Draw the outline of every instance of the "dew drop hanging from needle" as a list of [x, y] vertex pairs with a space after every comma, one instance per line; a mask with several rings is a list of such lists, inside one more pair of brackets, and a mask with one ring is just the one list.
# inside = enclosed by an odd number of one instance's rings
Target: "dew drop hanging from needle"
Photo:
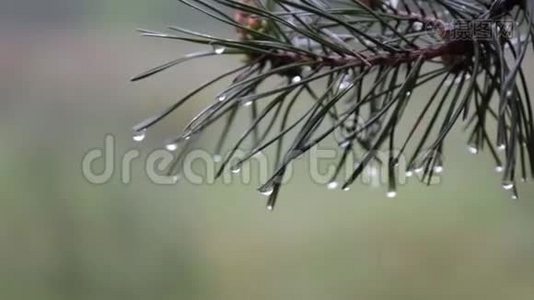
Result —
[[259, 191], [261, 195], [265, 196], [269, 196], [274, 192], [274, 188], [271, 186], [266, 186], [268, 187], [261, 188]]
[[456, 79], [449, 79], [445, 81], [445, 86], [457, 85], [461, 83], [462, 79], [462, 78], [466, 78], [463, 80], [467, 80], [471, 78], [471, 75], [469, 74], [465, 74], [467, 75], [457, 77]]
[[335, 181], [331, 181], [333, 182], [329, 182], [327, 185], [327, 188], [331, 190], [336, 189], [338, 187], [338, 183]]
[[348, 148], [350, 145], [351, 144], [350, 141], [345, 141], [343, 142], [342, 142], [338, 145], [342, 148]]
[[146, 131], [144, 130], [139, 131], [135, 132], [132, 138], [135, 142], [140, 142], [144, 140], [146, 136]]
[[468, 146], [468, 152], [474, 155], [477, 154], [478, 154], [478, 148], [474, 146]]
[[218, 54], [219, 55], [224, 53], [226, 49], [225, 47], [220, 45], [214, 44], [212, 45], [214, 53]]
[[388, 198], [395, 198], [397, 196], [397, 192], [393, 190], [389, 191], [388, 191], [386, 195]]
[[502, 184], [503, 189], [507, 190], [511, 190], [514, 186], [515, 185], [511, 182], [506, 182]]
[[178, 148], [178, 144], [174, 143], [169, 143], [171, 144], [168, 144], [165, 146], [168, 151], [173, 152], [177, 150]]
[[339, 85], [339, 90], [344, 90], [350, 87], [351, 83], [351, 81], [352, 77], [348, 74], [344, 75], [342, 80], [341, 81]]
[[350, 83], [346, 81], [342, 81], [339, 86], [340, 91], [341, 90], [344, 90], [348, 88], [350, 84]]
[[236, 174], [240, 173], [241, 169], [241, 165], [239, 164], [232, 166], [230, 170], [231, 170], [232, 173]]
[[293, 83], [294, 84], [298, 83], [302, 80], [301, 76], [297, 76], [299, 75], [295, 76], [291, 79], [292, 84]]

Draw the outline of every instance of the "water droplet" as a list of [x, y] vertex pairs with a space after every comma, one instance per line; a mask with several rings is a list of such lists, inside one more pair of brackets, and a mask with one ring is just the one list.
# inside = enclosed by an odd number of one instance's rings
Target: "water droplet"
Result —
[[477, 154], [479, 150], [478, 149], [477, 147], [473, 146], [468, 146], [468, 149], [469, 153], [473, 154]]
[[342, 81], [339, 86], [339, 87], [340, 90], [344, 90], [348, 88], [350, 84], [349, 82], [343, 81]]
[[369, 40], [365, 40], [364, 42], [366, 46], [373, 47], [374, 45], [374, 43], [373, 42]]
[[175, 143], [170, 143], [172, 144], [168, 144], [165, 146], [167, 150], [173, 152], [171, 151], [176, 151], [178, 149], [178, 145]]
[[272, 205], [268, 205], [267, 208], [267, 210], [272, 211], [274, 209]]
[[502, 151], [504, 151], [506, 149], [506, 145], [505, 144], [501, 144], [497, 146], [497, 150]]
[[424, 167], [419, 167], [421, 168], [416, 168], [415, 171], [417, 173], [422, 173], [424, 171]]
[[237, 165], [232, 166], [230, 170], [231, 170], [232, 173], [237, 174], [241, 171], [241, 165], [239, 164], [235, 164]]
[[407, 91], [406, 94], [407, 97], [410, 97], [412, 93], [410, 92], [412, 91]]
[[350, 145], [350, 141], [346, 141], [341, 143], [338, 145], [342, 148], [348, 148]]
[[515, 193], [514, 192], [511, 196], [511, 197], [513, 200], [517, 200], [519, 198], [517, 194]]
[[348, 186], [342, 189], [344, 191], [349, 191], [350, 190], [350, 186], [349, 188]]
[[508, 90], [507, 92], [506, 90], [506, 97], [511, 97], [513, 93], [513, 91], [512, 90]]
[[327, 187], [328, 189], [332, 190], [336, 188], [337, 188], [338, 184], [336, 181], [333, 181], [329, 183], [328, 182]]
[[180, 177], [179, 175], [176, 175], [172, 177], [172, 179], [173, 183], [177, 183], [179, 181]]
[[133, 138], [134, 141], [139, 142], [143, 141], [145, 139], [146, 135], [146, 131], [144, 130], [140, 131], [138, 131], [134, 133]]
[[503, 172], [504, 169], [503, 166], [499, 165], [495, 167], [495, 171], [499, 173]]
[[413, 27], [416, 31], [420, 31], [423, 27], [423, 23], [419, 22], [415, 22], [413, 23]]
[[220, 154], [217, 154], [213, 155], [213, 161], [216, 162], [221, 162], [222, 160], [222, 156]]
[[296, 83], [298, 83], [302, 80], [301, 76], [297, 76], [299, 75], [295, 76], [291, 79], [291, 82], [295, 84]]
[[339, 85], [339, 89], [342, 90], [344, 90], [351, 86], [352, 81], [350, 80], [352, 79], [350, 75], [346, 74], [347, 75], [344, 75], [342, 80], [341, 81]]
[[186, 135], [185, 137], [184, 135], [184, 140], [188, 141], [189, 139], [190, 141], [191, 135]]
[[213, 47], [213, 51], [217, 54], [223, 54], [225, 51], [226, 50], [225, 47], [220, 45], [214, 44]]
[[444, 166], [438, 165], [434, 167], [434, 173], [438, 173], [438, 174], [443, 172], [444, 168], [442, 167]]
[[386, 195], [388, 198], [395, 198], [397, 196], [397, 192], [395, 191], [388, 191]]
[[268, 187], [264, 187], [259, 190], [260, 194], [262, 194], [264, 196], [269, 196], [274, 192], [274, 188], [271, 186], [266, 186]]
[[506, 182], [502, 184], [503, 189], [508, 190], [512, 189], [514, 186], [515, 185], [511, 182]]
[[227, 97], [227, 96], [223, 94], [224, 95], [221, 95], [216, 99], [220, 102], [225, 101]]
[[253, 104], [253, 101], [247, 101], [242, 105], [245, 107], [247, 107]]
[[409, 170], [405, 172], [405, 175], [408, 177], [412, 177], [413, 175], [413, 171]]

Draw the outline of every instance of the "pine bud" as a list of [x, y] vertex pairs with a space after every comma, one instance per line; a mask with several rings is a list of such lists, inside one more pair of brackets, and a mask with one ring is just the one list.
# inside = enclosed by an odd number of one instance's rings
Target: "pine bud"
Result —
[[[263, 33], [267, 31], [268, 24], [266, 20], [256, 15], [251, 14], [240, 10], [236, 10], [234, 17], [234, 21], [244, 27], [248, 29]], [[238, 33], [241, 40], [252, 40], [256, 38], [253, 33], [243, 28], [236, 28], [237, 33]], [[241, 2], [246, 5], [255, 6], [255, 2], [252, 0], [242, 0]]]

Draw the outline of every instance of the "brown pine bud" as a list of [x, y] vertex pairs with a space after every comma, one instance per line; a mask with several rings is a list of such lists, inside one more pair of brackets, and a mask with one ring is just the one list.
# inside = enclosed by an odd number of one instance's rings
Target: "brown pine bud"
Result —
[[[256, 15], [251, 14], [243, 11], [237, 10], [234, 15], [235, 22], [248, 29], [260, 32], [265, 32], [267, 29], [267, 22], [262, 18]], [[243, 28], [237, 28], [236, 30], [241, 40], [250, 40], [255, 38], [250, 32]], [[252, 0], [242, 0], [241, 2], [244, 4], [254, 6], [255, 2]]]

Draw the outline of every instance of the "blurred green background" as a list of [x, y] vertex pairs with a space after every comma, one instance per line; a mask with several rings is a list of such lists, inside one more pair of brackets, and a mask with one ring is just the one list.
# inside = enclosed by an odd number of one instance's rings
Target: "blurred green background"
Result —
[[[2, 1], [0, 12], [0, 192], [0, 299], [534, 299], [534, 185], [520, 184], [521, 200], [513, 201], [501, 187], [488, 153], [472, 156], [465, 149], [465, 136], [458, 130], [449, 139], [443, 183], [429, 188], [415, 182], [401, 188], [396, 199], [385, 198], [385, 188], [357, 185], [349, 192], [331, 191], [310, 181], [303, 165], [296, 166], [296, 178], [282, 191], [276, 211], [268, 214], [262, 197], [252, 187], [239, 184], [194, 186], [183, 181], [175, 186], [159, 186], [149, 183], [138, 160], [130, 185], [122, 184], [117, 171], [111, 182], [100, 186], [91, 185], [81, 176], [81, 158], [90, 149], [102, 146], [107, 132], [117, 137], [117, 154], [136, 148], [145, 154], [160, 146], [164, 138], [175, 132], [212, 98], [200, 96], [151, 133], [143, 144], [132, 143], [130, 126], [166, 106], [192, 86], [203, 81], [214, 72], [240, 62], [229, 59], [210, 59], [187, 64], [139, 84], [128, 83], [128, 77], [198, 48], [193, 45], [141, 38], [133, 31], [138, 27], [158, 29], [177, 24], [210, 33], [222, 27], [170, 0], [92, 0]], [[532, 71], [532, 54], [527, 61]]]

